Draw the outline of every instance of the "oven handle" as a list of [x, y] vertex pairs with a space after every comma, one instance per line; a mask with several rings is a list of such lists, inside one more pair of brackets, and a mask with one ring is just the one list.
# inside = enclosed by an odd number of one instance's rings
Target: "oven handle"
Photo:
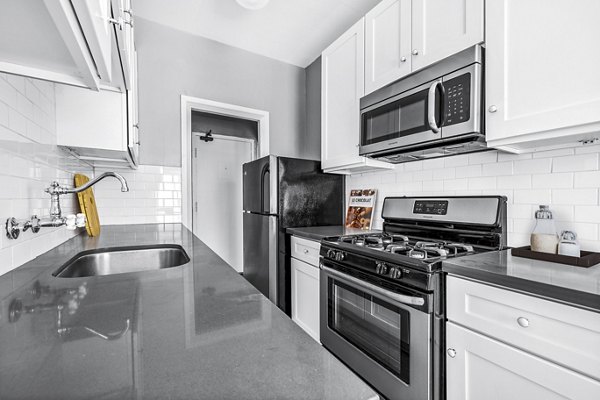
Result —
[[416, 297], [399, 294], [382, 288], [354, 277], [340, 272], [334, 269], [321, 265], [321, 268], [327, 273], [361, 286], [371, 291], [403, 304], [422, 306], [425, 304], [425, 300], [420, 297]]
[[441, 86], [443, 91], [442, 81], [435, 81], [430, 87], [428, 91], [428, 121], [430, 129], [435, 133], [440, 133], [440, 127], [438, 127], [435, 117], [435, 104], [436, 91], [439, 85]]

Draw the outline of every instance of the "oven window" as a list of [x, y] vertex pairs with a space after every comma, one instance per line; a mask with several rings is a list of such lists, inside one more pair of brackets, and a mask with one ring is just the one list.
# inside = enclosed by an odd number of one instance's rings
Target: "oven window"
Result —
[[399, 99], [388, 104], [379, 106], [362, 114], [361, 144], [366, 145], [403, 137], [421, 132], [428, 131], [429, 127], [427, 117], [427, 102], [428, 90], [424, 90]]
[[403, 381], [409, 385], [410, 329], [410, 315], [408, 311], [399, 308], [385, 301], [329, 277], [328, 292], [328, 326], [334, 331]]

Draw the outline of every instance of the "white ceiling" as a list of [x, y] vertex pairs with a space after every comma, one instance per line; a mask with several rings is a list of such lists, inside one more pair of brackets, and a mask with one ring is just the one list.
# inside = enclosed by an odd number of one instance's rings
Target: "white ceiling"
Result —
[[381, 0], [271, 0], [265, 8], [255, 11], [247, 10], [239, 6], [235, 0], [140, 0], [135, 3], [134, 11], [135, 15], [176, 29], [207, 38], [304, 68], [317, 58], [324, 49], [363, 15]]

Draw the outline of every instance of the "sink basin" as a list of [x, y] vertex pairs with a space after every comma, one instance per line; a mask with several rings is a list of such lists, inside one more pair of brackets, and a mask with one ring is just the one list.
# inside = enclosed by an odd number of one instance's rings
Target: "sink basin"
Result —
[[156, 245], [152, 246], [118, 247], [86, 251], [79, 253], [53, 273], [53, 277], [72, 278], [109, 275], [162, 269], [175, 267], [188, 263], [190, 259], [184, 249], [178, 245]]

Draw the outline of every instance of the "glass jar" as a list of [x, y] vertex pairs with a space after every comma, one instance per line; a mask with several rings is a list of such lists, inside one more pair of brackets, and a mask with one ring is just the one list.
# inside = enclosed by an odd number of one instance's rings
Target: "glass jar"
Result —
[[538, 210], [535, 213], [536, 223], [530, 238], [531, 250], [534, 251], [553, 254], [557, 254], [557, 248], [559, 240], [552, 213], [547, 205], [540, 205]]

